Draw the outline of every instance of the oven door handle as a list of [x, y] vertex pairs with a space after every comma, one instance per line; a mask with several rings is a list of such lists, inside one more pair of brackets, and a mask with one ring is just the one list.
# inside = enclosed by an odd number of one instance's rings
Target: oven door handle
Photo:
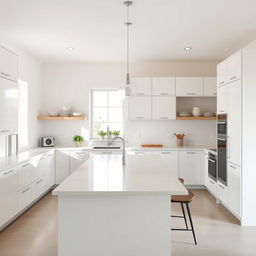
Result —
[[216, 163], [216, 161], [211, 159], [209, 159], [207, 160], [213, 163]]
[[217, 140], [224, 141], [226, 141], [226, 139], [222, 138], [217, 138]]
[[224, 121], [217, 121], [217, 124], [226, 124], [226, 122]]

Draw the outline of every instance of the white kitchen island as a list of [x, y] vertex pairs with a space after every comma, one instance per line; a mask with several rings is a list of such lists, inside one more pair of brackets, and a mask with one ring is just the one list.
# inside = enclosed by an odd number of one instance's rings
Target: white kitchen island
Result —
[[126, 166], [122, 167], [122, 154], [91, 154], [89, 160], [80, 167], [52, 192], [58, 196], [58, 222], [59, 256], [121, 256], [171, 256], [170, 195], [186, 195], [188, 190], [179, 182], [177, 177], [167, 168], [159, 156], [140, 156], [132, 155], [127, 157]]

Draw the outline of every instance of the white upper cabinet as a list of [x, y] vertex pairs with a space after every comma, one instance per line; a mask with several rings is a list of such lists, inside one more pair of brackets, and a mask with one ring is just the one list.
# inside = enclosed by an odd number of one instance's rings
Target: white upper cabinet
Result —
[[226, 60], [222, 62], [217, 65], [217, 86], [222, 86], [228, 82], [228, 74], [227, 76], [228, 65], [227, 60]]
[[217, 113], [220, 114], [227, 113], [228, 109], [228, 100], [227, 89], [227, 85], [223, 85], [223, 86], [217, 88]]
[[198, 151], [183, 151], [179, 153], [179, 168], [180, 168], [179, 172], [179, 176], [185, 180], [185, 184], [188, 185], [203, 185], [203, 181], [202, 176], [203, 178], [202, 171], [202, 152]]
[[228, 58], [227, 63], [227, 72], [228, 82], [232, 82], [241, 78], [241, 61], [242, 57], [241, 54], [241, 50], [240, 50]]
[[228, 95], [228, 143], [227, 147], [228, 153], [227, 157], [230, 162], [239, 166], [240, 166], [241, 160], [241, 82], [242, 81], [238, 80], [234, 82], [227, 85]]
[[175, 78], [173, 77], [153, 77], [152, 80], [152, 95], [155, 96], [175, 96]]
[[10, 80], [4, 79], [0, 77], [0, 121], [0, 134], [6, 132], [17, 132], [18, 130], [18, 87], [16, 82]]
[[151, 97], [147, 96], [146, 97], [140, 96], [136, 97], [129, 97], [128, 102], [128, 116], [129, 120], [151, 120]]
[[156, 97], [152, 97], [152, 119], [155, 120], [172, 120], [176, 119], [176, 97], [172, 96], [173, 97], [167, 96], [154, 96]]
[[211, 96], [209, 97], [216, 96], [217, 94], [217, 81], [216, 77], [204, 77], [204, 96]]
[[179, 97], [188, 97], [203, 96], [204, 94], [204, 78], [202, 77], [177, 77], [176, 80], [176, 96]]
[[18, 79], [18, 56], [12, 52], [0, 46], [0, 76], [7, 79], [15, 81], [19, 80]]
[[151, 96], [151, 78], [147, 77], [133, 77], [135, 78], [131, 78], [131, 86], [132, 90], [131, 92], [132, 96]]

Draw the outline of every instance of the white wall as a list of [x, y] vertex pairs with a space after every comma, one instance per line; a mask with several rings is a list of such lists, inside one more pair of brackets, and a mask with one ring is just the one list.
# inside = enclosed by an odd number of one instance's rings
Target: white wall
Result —
[[2, 38], [0, 38], [0, 45], [1, 45], [11, 50], [17, 54], [19, 59], [19, 74], [18, 79], [28, 82], [29, 92], [29, 102], [28, 125], [29, 129], [28, 138], [28, 146], [25, 148], [32, 148], [38, 146], [38, 139], [40, 135], [40, 124], [37, 120], [37, 116], [39, 112], [41, 105], [41, 89], [42, 85], [41, 82], [42, 78], [41, 73], [42, 69], [41, 64], [38, 60], [16, 47], [11, 44]]
[[[41, 114], [46, 114], [50, 110], [59, 110], [64, 105], [71, 105], [74, 110], [81, 111], [86, 114], [89, 114], [89, 88], [104, 88], [119, 87], [125, 75], [125, 65], [121, 63], [56, 63], [54, 64], [43, 64], [43, 88]], [[176, 140], [170, 135], [174, 132], [183, 132], [187, 134], [186, 143], [192, 145], [200, 145], [204, 144], [211, 145], [215, 145], [215, 125], [213, 121], [170, 121], [148, 122], [136, 122], [126, 122], [126, 136], [130, 145], [138, 145], [142, 142], [170, 144], [174, 144]], [[144, 62], [132, 64], [131, 73], [134, 76], [216, 76], [216, 62]], [[56, 144], [62, 146], [72, 145], [72, 139], [73, 135], [82, 133], [89, 140], [89, 121], [42, 121], [42, 136], [51, 135], [56, 137]]]

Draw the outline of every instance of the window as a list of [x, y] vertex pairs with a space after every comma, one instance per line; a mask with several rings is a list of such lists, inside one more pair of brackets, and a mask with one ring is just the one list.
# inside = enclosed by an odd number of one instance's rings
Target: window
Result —
[[18, 118], [18, 122], [19, 140], [19, 147], [24, 147], [28, 146], [28, 83], [24, 81], [19, 80], [18, 84], [19, 88], [19, 103], [18, 110], [19, 108]]
[[123, 132], [123, 117], [122, 100], [118, 90], [116, 89], [92, 89], [91, 92], [91, 137], [94, 138], [98, 137], [98, 132], [102, 130], [106, 132], [108, 126], [110, 131], [120, 131], [121, 135]]

